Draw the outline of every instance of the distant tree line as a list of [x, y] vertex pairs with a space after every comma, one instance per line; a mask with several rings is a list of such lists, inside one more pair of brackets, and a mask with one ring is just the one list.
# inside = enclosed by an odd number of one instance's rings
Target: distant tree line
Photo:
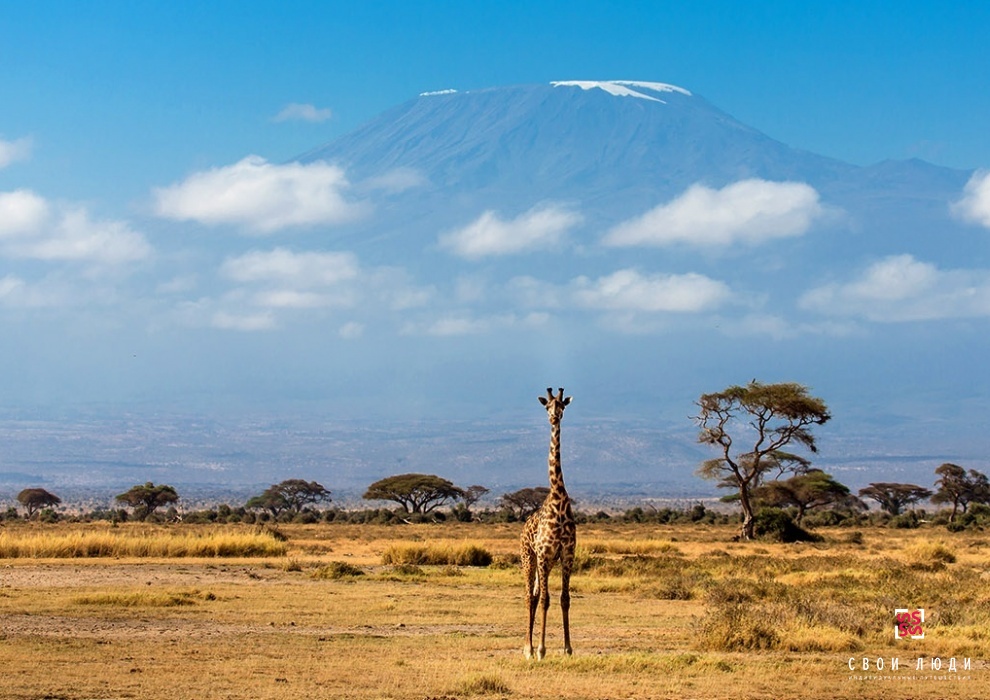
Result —
[[[740, 537], [769, 537], [787, 540], [815, 538], [806, 528], [878, 524], [900, 527], [942, 524], [951, 530], [990, 527], [990, 481], [984, 473], [947, 462], [936, 469], [933, 489], [913, 484], [875, 481], [855, 493], [804, 457], [783, 449], [793, 442], [817, 450], [810, 428], [828, 421], [828, 407], [798, 384], [765, 385], [755, 382], [702, 397], [699, 403], [700, 442], [716, 447], [720, 456], [701, 465], [700, 475], [733, 492], [721, 500], [740, 506], [738, 514], [697, 504], [686, 508], [632, 507], [621, 513], [575, 513], [579, 521], [740, 523]], [[500, 495], [493, 507], [477, 508], [490, 489], [480, 485], [461, 487], [436, 474], [408, 473], [383, 478], [367, 486], [363, 499], [396, 504], [393, 508], [342, 509], [333, 505], [332, 492], [317, 482], [291, 478], [270, 486], [241, 505], [222, 504], [206, 510], [179, 512], [179, 494], [173, 486], [145, 482], [113, 497], [117, 508], [103, 508], [71, 518], [89, 520], [207, 523], [288, 523], [347, 522], [358, 523], [408, 523], [456, 521], [515, 522], [524, 520], [540, 508], [550, 489], [532, 486]], [[42, 487], [24, 489], [15, 497], [24, 512], [10, 506], [0, 519], [22, 519], [52, 522], [69, 517], [60, 511], [63, 499]], [[755, 437], [755, 448], [738, 451], [735, 443], [741, 419]], [[929, 513], [920, 507], [925, 501], [944, 508]], [[875, 502], [880, 509], [871, 511], [866, 502]]]

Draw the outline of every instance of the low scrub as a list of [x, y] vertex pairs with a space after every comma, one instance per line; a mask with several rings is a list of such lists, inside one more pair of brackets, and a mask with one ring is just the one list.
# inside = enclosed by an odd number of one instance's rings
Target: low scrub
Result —
[[945, 568], [947, 564], [956, 563], [956, 554], [942, 542], [925, 541], [912, 544], [904, 552], [907, 560], [913, 562], [914, 567], [927, 571], [939, 571]]
[[473, 566], [488, 567], [494, 559], [489, 551], [474, 544], [450, 545], [412, 545], [403, 544], [389, 546], [382, 555], [382, 564], [394, 566], [398, 565]]
[[364, 570], [345, 562], [333, 561], [315, 570], [310, 576], [315, 579], [329, 579], [333, 580], [345, 578], [352, 578], [364, 575]]
[[78, 596], [72, 600], [76, 604], [86, 606], [98, 606], [131, 608], [142, 607], [176, 607], [193, 605], [202, 600], [215, 600], [215, 596], [211, 593], [203, 594], [196, 592], [142, 592], [126, 593], [122, 592], [93, 594]]

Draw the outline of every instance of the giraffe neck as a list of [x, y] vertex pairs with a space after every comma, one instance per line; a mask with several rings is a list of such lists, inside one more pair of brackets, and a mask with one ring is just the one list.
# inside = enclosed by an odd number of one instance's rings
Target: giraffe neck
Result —
[[562, 494], [567, 494], [565, 490], [561, 465], [560, 440], [560, 421], [551, 424], [551, 435], [548, 459], [548, 472], [551, 496], [556, 496]]

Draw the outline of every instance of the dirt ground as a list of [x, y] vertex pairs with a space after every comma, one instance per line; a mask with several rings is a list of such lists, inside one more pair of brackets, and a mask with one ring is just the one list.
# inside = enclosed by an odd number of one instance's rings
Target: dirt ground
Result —
[[[548, 620], [548, 658], [538, 663], [522, 658], [525, 612], [519, 570], [494, 567], [422, 567], [422, 574], [394, 575], [380, 561], [388, 540], [312, 531], [295, 533], [290, 556], [258, 559], [128, 559], [0, 560], [0, 698], [7, 700], [74, 700], [246, 698], [333, 698], [413, 700], [495, 698], [709, 698], [716, 700], [771, 698], [924, 698], [985, 698], [990, 669], [985, 659], [975, 658], [968, 672], [932, 674], [930, 666], [923, 674], [877, 672], [878, 656], [888, 665], [896, 653], [913, 669], [918, 657], [887, 647], [874, 650], [731, 653], [699, 651], [696, 642], [705, 615], [704, 601], [660, 599], [634, 587], [624, 591], [621, 580], [605, 583], [585, 574], [575, 578], [571, 609], [574, 656], [562, 655], [559, 609], [554, 601]], [[320, 568], [333, 561], [349, 561], [363, 569], [365, 575], [332, 579], [319, 576]], [[485, 543], [494, 551], [511, 551], [516, 544], [508, 537]], [[426, 530], [403, 530], [407, 541], [417, 541]], [[655, 541], [655, 533], [632, 533], [641, 541]], [[680, 541], [677, 545], [694, 556], [693, 544]], [[720, 541], [697, 547], [723, 547]]]

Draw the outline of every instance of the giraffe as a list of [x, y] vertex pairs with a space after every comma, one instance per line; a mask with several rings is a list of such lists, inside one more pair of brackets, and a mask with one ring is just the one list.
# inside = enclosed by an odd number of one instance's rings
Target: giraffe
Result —
[[556, 561], [560, 559], [562, 589], [560, 599], [563, 623], [565, 654], [572, 654], [569, 629], [569, 580], [574, 559], [576, 540], [576, 523], [572, 513], [570, 500], [564, 486], [560, 455], [560, 427], [564, 409], [571, 402], [571, 397], [564, 397], [563, 387], [555, 397], [551, 388], [547, 388], [547, 397], [539, 397], [540, 402], [546, 407], [551, 428], [551, 434], [548, 461], [550, 491], [541, 507], [526, 521], [521, 538], [521, 560], [526, 580], [528, 608], [528, 629], [524, 651], [526, 658], [533, 657], [533, 631], [537, 606], [541, 605], [541, 631], [539, 645], [536, 649], [536, 659], [543, 659], [545, 655], [546, 619], [550, 600], [549, 591], [549, 576]]

